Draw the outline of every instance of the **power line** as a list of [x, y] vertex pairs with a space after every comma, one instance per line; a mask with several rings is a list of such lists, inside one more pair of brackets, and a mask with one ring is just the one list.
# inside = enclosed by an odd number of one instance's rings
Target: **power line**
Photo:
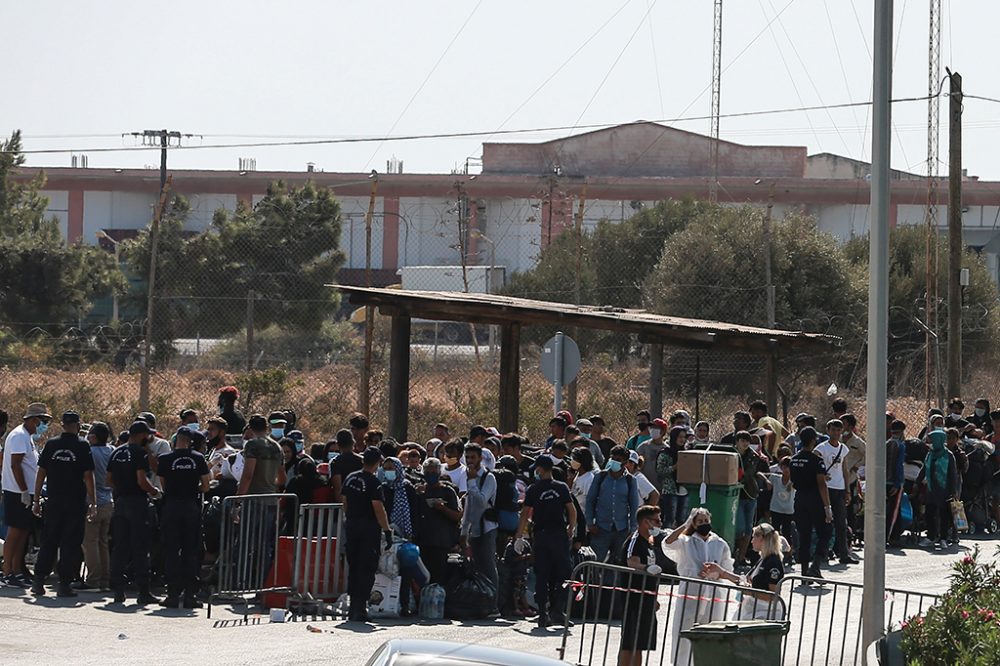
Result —
[[[514, 129], [404, 135], [383, 137], [349, 137], [343, 138], [230, 143], [171, 146], [171, 150], [180, 151], [246, 148], [300, 146], [425, 140], [471, 138], [501, 134], [507, 135], [601, 129], [619, 126], [650, 123], [661, 124], [711, 120], [712, 115], [702, 115], [627, 122], [623, 123], [617, 122]], [[720, 114], [719, 118], [738, 118], [757, 117], [802, 112], [870, 107], [871, 101], [866, 101], [760, 110]], [[20, 150], [20, 154], [52, 154], [72, 152], [132, 152], [159, 149], [151, 146], [116, 146], [118, 147], [62, 148]], [[924, 102], [931, 97], [925, 95], [893, 99], [892, 103]], [[981, 97], [965, 94], [966, 98], [976, 98], [1000, 103], [997, 99]]]

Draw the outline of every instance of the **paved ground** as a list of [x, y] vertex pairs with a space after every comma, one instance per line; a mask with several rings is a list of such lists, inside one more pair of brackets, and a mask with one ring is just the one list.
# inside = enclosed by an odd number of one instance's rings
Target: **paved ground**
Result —
[[[168, 663], [253, 664], [271, 663], [302, 664], [324, 661], [336, 664], [362, 664], [380, 643], [389, 638], [417, 637], [484, 643], [555, 657], [561, 638], [560, 630], [541, 631], [526, 622], [514, 623], [502, 620], [471, 624], [447, 623], [434, 624], [394, 621], [363, 627], [332, 620], [313, 622], [307, 620], [272, 625], [266, 616], [252, 615], [249, 625], [242, 624], [242, 615], [218, 606], [209, 621], [204, 610], [190, 611], [111, 606], [98, 594], [81, 595], [78, 599], [34, 598], [18, 590], [0, 587], [0, 662], [9, 666], [24, 664], [164, 664]], [[940, 553], [915, 549], [891, 552], [886, 557], [887, 582], [890, 587], [938, 594], [946, 588], [949, 564], [965, 554], [967, 550], [955, 548]], [[829, 579], [861, 583], [861, 565], [831, 571]], [[992, 553], [999, 541], [983, 540], [983, 551]], [[322, 629], [322, 634], [308, 631], [307, 624]]]

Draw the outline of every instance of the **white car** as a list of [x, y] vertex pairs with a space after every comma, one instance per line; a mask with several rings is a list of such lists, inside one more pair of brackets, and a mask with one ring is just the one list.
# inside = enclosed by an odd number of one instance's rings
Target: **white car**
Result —
[[546, 657], [497, 648], [473, 644], [463, 644], [446, 641], [432, 640], [413, 640], [393, 639], [382, 644], [368, 661], [365, 666], [567, 666], [566, 662]]

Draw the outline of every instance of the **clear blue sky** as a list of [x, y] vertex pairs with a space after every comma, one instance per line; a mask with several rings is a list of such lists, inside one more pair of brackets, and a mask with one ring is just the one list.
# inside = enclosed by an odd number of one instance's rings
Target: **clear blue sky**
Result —
[[[0, 107], [0, 133], [22, 128], [28, 149], [132, 146], [119, 133], [163, 127], [204, 135], [190, 145], [296, 137], [356, 137], [568, 126], [708, 115], [711, 64], [712, 0], [546, 0], [341, 2], [175, 1], [167, 4], [54, 2], [5, 2], [0, 9], [5, 100]], [[872, 0], [727, 0], [724, 18], [722, 113], [870, 100]], [[481, 151], [481, 137], [393, 143], [174, 151], [170, 160], [174, 167], [232, 169], [240, 156], [256, 157], [259, 170], [303, 169], [309, 160], [328, 171], [382, 170], [393, 155], [404, 160], [406, 172], [443, 172]], [[789, 144], [866, 159], [870, 150], [870, 115], [862, 108], [722, 120], [722, 138], [753, 144]], [[994, 51], [1000, 6], [995, 0], [944, 0], [942, 63], [964, 74], [966, 92], [1000, 98]], [[927, 1], [896, 0], [895, 97], [921, 96], [927, 92]], [[1000, 104], [966, 100], [965, 164], [971, 173], [1000, 181]], [[926, 152], [926, 102], [895, 105], [894, 167], [923, 172]], [[121, 167], [158, 163], [155, 152], [88, 153], [90, 166]], [[69, 166], [69, 154], [32, 155], [28, 164]], [[674, 123], [681, 128], [708, 133], [710, 123], [705, 119]], [[947, 156], [947, 100], [942, 100], [942, 156]], [[549, 139], [569, 132], [525, 134], [524, 139]]]

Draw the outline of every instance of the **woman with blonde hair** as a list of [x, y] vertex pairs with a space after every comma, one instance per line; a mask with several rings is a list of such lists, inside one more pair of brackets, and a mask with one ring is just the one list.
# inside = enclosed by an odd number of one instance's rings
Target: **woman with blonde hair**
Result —
[[778, 585], [784, 574], [781, 537], [775, 528], [768, 523], [761, 523], [752, 529], [751, 548], [760, 554], [760, 558], [751, 570], [744, 576], [738, 575], [714, 563], [705, 563], [702, 573], [706, 576], [714, 576], [747, 587], [742, 593], [742, 599], [736, 619], [743, 620], [755, 619], [774, 620], [783, 620], [783, 613], [780, 605], [774, 602]]

